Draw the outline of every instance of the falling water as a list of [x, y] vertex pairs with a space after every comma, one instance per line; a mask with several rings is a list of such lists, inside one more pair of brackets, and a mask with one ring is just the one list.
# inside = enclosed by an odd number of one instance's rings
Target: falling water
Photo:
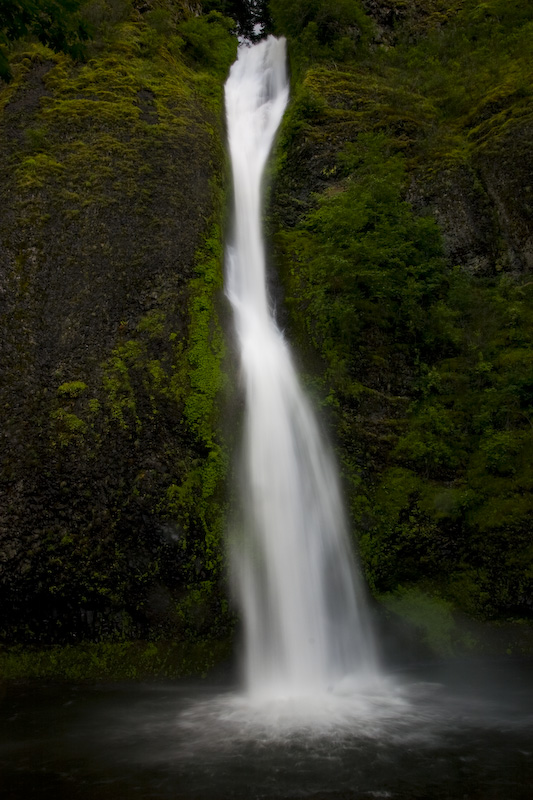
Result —
[[274, 697], [312, 696], [332, 688], [348, 675], [364, 681], [375, 672], [375, 658], [361, 600], [359, 581], [350, 548], [336, 471], [312, 411], [298, 381], [289, 348], [273, 316], [266, 287], [264, 246], [261, 225], [262, 175], [288, 100], [285, 41], [271, 37], [250, 48], [242, 45], [226, 85], [226, 108], [235, 197], [235, 230], [227, 255], [227, 294], [233, 306], [245, 394], [245, 422], [243, 464], [243, 520], [230, 545], [233, 577], [245, 627], [245, 673], [250, 694]]

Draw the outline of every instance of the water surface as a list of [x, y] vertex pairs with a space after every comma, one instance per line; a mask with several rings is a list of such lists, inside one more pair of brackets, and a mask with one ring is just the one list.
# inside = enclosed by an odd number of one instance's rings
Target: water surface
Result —
[[234, 800], [311, 798], [315, 800], [359, 800], [363, 798], [456, 798], [462, 800], [525, 800], [533, 795], [533, 689], [531, 685], [532, 662], [476, 661], [452, 665], [443, 663], [401, 670], [391, 675], [385, 694], [336, 694], [320, 719], [319, 703], [298, 706], [293, 699], [276, 705], [251, 701], [230, 686], [188, 682], [135, 685], [38, 685], [5, 687], [0, 709], [0, 782], [2, 798], [125, 800], [131, 798], [175, 800]]

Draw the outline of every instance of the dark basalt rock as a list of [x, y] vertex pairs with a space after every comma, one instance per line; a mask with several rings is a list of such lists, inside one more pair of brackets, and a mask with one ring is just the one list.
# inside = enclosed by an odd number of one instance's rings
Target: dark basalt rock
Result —
[[432, 214], [437, 221], [441, 230], [446, 254], [451, 264], [459, 264], [470, 273], [478, 275], [492, 275], [502, 256], [501, 249], [501, 232], [499, 216], [489, 195], [486, 188], [472, 167], [468, 165], [462, 165], [439, 172], [426, 181], [422, 178], [419, 182], [414, 181], [407, 197], [419, 214]]

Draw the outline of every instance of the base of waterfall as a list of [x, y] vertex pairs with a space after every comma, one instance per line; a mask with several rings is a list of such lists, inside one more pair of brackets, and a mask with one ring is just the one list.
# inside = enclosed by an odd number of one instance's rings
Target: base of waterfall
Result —
[[88, 800], [244, 800], [367, 800], [378, 797], [399, 800], [463, 800], [467, 798], [530, 800], [533, 781], [533, 687], [531, 683], [532, 659], [475, 660], [460, 662], [435, 662], [392, 669], [388, 681], [373, 684], [356, 679], [308, 696], [249, 696], [224, 683], [186, 680], [172, 682], [76, 684], [53, 683], [7, 684], [3, 687], [0, 732], [0, 771], [3, 795], [11, 800], [57, 800], [57, 796]]
[[210, 741], [216, 748], [240, 741], [280, 742], [301, 738], [307, 740], [356, 738], [405, 738], [407, 729], [410, 737], [419, 736], [420, 725], [413, 726], [413, 718], [420, 715], [412, 697], [432, 690], [424, 684], [409, 689], [386, 678], [360, 680], [359, 676], [351, 676], [322, 691], [301, 689], [297, 692], [271, 687], [251, 693], [228, 693], [195, 703], [181, 712], [176, 721], [179, 728], [187, 732], [187, 740], [208, 748]]

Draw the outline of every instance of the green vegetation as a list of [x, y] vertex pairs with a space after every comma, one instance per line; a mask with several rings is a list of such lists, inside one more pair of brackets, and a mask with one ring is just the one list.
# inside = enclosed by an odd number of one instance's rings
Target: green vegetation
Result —
[[[208, 654], [229, 638], [233, 623], [227, 602], [221, 542], [226, 511], [225, 482], [227, 459], [219, 429], [224, 349], [217, 307], [222, 277], [222, 229], [226, 167], [223, 146], [222, 83], [237, 48], [232, 21], [215, 10], [203, 17], [192, 13], [185, 2], [148, 2], [141, 13], [129, 2], [92, 0], [81, 9], [92, 30], [83, 64], [30, 39], [20, 39], [9, 48], [12, 81], [0, 88], [0, 135], [2, 268], [8, 278], [2, 326], [3, 382], [0, 401], [9, 418], [0, 477], [10, 499], [0, 510], [6, 568], [0, 587], [3, 614], [1, 641], [31, 646], [93, 641], [110, 648], [109, 663], [123, 650], [125, 671], [150, 640], [159, 651], [168, 641], [197, 642]], [[54, 649], [15, 655], [7, 673], [75, 675]], [[181, 674], [182, 649], [167, 670], [159, 655], [138, 673]], [[123, 673], [97, 656], [92, 676]], [[81, 658], [80, 675], [92, 657], [72, 648]]]
[[26, 0], [1, 6], [0, 40], [0, 89], [0, 227], [3, 298], [0, 404], [4, 412], [0, 545], [5, 563], [0, 589], [2, 641], [40, 647], [0, 654], [3, 676], [135, 677], [203, 672], [224, 649], [233, 629], [224, 576], [227, 452], [220, 431], [221, 394], [227, 389], [220, 307], [226, 170], [221, 86], [238, 47], [233, 28], [247, 32], [259, 18], [288, 37], [293, 92], [276, 151], [270, 225], [293, 335], [307, 368], [307, 380], [336, 430], [339, 458], [349, 493], [350, 512], [369, 585], [386, 608], [420, 628], [429, 646], [443, 654], [469, 646], [468, 633], [456, 632], [457, 609], [481, 620], [514, 619], [520, 632], [531, 613], [533, 550], [530, 537], [533, 479], [533, 326], [530, 241], [533, 116], [531, 98], [533, 3], [514, 0], [367, 0], [257, 2], [251, 11], [239, 0], [205, 0], [199, 8], [181, 0], [51, 0], [39, 4]]
[[110, 680], [141, 680], [149, 678], [181, 678], [189, 676], [205, 676], [215, 666], [230, 657], [231, 651], [228, 642], [181, 643], [155, 642], [92, 643], [51, 647], [44, 649], [30, 649], [16, 648], [0, 651], [0, 677], [4, 680], [15, 680], [48, 679], [80, 682]]
[[[443, 290], [443, 257], [438, 229], [433, 219], [414, 215], [410, 206], [401, 199], [406, 179], [403, 158], [387, 154], [388, 144], [383, 135], [363, 135], [358, 138], [357, 149], [350, 147], [341, 152], [336, 177], [348, 173], [347, 178], [336, 183], [335, 191], [318, 196], [316, 205], [295, 229], [279, 233], [279, 241], [287, 255], [295, 282], [291, 295], [291, 303], [302, 297], [306, 305], [306, 337], [327, 360], [326, 377], [331, 378], [347, 397], [357, 397], [364, 389], [358, 379], [362, 369], [368, 370], [381, 360], [386, 361], [391, 344], [395, 339], [417, 347], [423, 347], [427, 328], [427, 307]], [[301, 265], [305, 265], [306, 285], [298, 285]]]
[[74, 398], [82, 394], [88, 388], [86, 384], [82, 381], [71, 381], [61, 384], [58, 388], [56, 393], [60, 396]]
[[[182, 548], [189, 550], [189, 557], [181, 577], [186, 582], [187, 594], [179, 604], [178, 613], [190, 636], [194, 637], [204, 626], [203, 617], [209, 618], [214, 630], [228, 626], [228, 601], [218, 596], [219, 583], [223, 578], [223, 538], [226, 521], [225, 481], [227, 473], [227, 455], [221, 442], [218, 428], [219, 410], [224, 382], [222, 367], [224, 344], [222, 331], [214, 304], [222, 282], [222, 246], [219, 226], [215, 226], [197, 255], [196, 277], [191, 281], [190, 322], [188, 334], [188, 347], [178, 368], [186, 378], [188, 385], [184, 396], [183, 423], [196, 438], [205, 455], [189, 464], [185, 480], [180, 484], [172, 482], [158, 508], [163, 517], [178, 522], [183, 532]], [[214, 616], [208, 614], [208, 608], [216, 597], [219, 610]], [[203, 580], [198, 582], [199, 564]], [[191, 625], [191, 616], [197, 618]]]
[[450, 657], [456, 653], [458, 646], [467, 650], [472, 641], [465, 637], [462, 642], [452, 614], [452, 604], [439, 598], [428, 595], [416, 588], [407, 588], [399, 587], [395, 593], [381, 596], [380, 600], [384, 607], [410, 624], [419, 632], [423, 641], [433, 653], [441, 657]]
[[195, 63], [208, 68], [218, 75], [221, 80], [225, 80], [229, 67], [235, 59], [236, 55], [235, 40], [226, 35], [234, 29], [234, 21], [216, 11], [212, 11], [205, 17], [192, 17], [181, 24], [179, 32], [184, 42], [184, 53]]
[[353, 57], [362, 42], [368, 42], [373, 28], [371, 20], [364, 12], [361, 4], [355, 0], [340, 0], [334, 3], [329, 0], [293, 0], [289, 2], [282, 0], [271, 0], [270, 6], [274, 27], [290, 37], [293, 43], [291, 64], [300, 68], [316, 60], [326, 60], [338, 62], [346, 61]]
[[90, 31], [87, 22], [79, 13], [84, 0], [3, 0], [0, 12], [0, 79], [9, 82], [13, 77], [9, 64], [8, 56], [5, 48], [9, 43], [31, 35], [56, 52], [67, 53], [75, 59], [82, 57], [85, 53], [84, 43], [89, 39]]
[[[271, 5], [277, 29], [289, 35], [294, 91], [279, 143], [271, 224], [294, 333], [309, 370], [311, 383], [337, 423], [338, 453], [350, 492], [351, 513], [368, 581], [378, 598], [402, 590], [414, 609], [427, 591], [449, 608], [458, 608], [479, 619], [529, 618], [533, 585], [533, 549], [530, 543], [533, 439], [531, 382], [533, 309], [527, 270], [528, 183], [533, 171], [526, 144], [533, 123], [530, 86], [533, 4], [512, 2], [393, 3], [396, 23], [373, 39], [360, 35], [354, 49], [340, 58], [332, 43], [320, 50], [306, 44], [311, 12], [333, 4], [303, 5], [296, 1]], [[363, 4], [346, 3], [361, 32], [371, 30], [370, 22], [357, 21]]]

